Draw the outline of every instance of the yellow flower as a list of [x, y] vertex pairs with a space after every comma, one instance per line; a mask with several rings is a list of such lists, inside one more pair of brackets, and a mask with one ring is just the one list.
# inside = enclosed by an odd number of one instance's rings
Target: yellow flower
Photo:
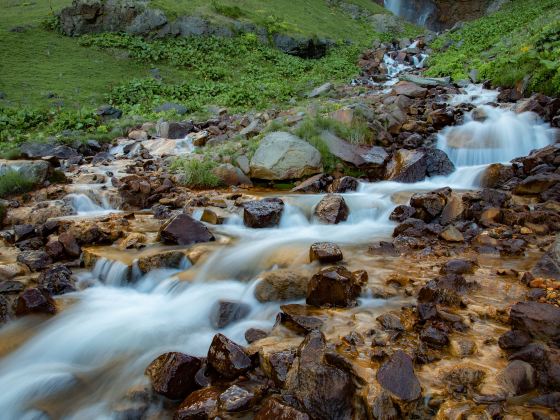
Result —
[[526, 45], [521, 48], [521, 52], [525, 53], [529, 51], [530, 49], [530, 47]]

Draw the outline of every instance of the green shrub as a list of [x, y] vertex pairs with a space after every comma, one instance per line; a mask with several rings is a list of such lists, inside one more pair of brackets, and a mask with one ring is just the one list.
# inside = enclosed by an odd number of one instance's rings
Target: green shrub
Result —
[[0, 175], [0, 199], [11, 195], [20, 194], [27, 192], [33, 189], [34, 183], [27, 178], [21, 175], [18, 171], [13, 170], [9, 170]]
[[172, 164], [170, 168], [171, 170], [181, 176], [183, 184], [191, 188], [202, 189], [215, 188], [221, 185], [221, 180], [213, 173], [213, 169], [217, 167], [217, 163], [211, 160], [201, 160], [194, 158], [177, 158]]
[[244, 15], [242, 9], [237, 6], [232, 6], [226, 5], [214, 0], [212, 2], [212, 6], [215, 12], [221, 15], [234, 19], [238, 19]]

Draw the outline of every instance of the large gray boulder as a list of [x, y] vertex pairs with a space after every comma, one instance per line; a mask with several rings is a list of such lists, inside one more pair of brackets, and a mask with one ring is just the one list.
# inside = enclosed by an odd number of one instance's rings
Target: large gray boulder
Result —
[[278, 180], [297, 179], [322, 172], [322, 165], [321, 156], [318, 150], [308, 143], [301, 139], [287, 132], [274, 132], [267, 135], [261, 142], [257, 150], [250, 163], [251, 177], [253, 178], [269, 180]]

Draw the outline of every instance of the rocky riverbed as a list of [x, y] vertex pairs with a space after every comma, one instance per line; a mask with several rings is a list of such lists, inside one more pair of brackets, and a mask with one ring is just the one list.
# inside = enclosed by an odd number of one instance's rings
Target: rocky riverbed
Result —
[[[375, 142], [357, 146], [326, 130], [321, 135], [325, 145], [343, 164], [326, 174], [322, 154], [293, 132], [317, 108], [312, 100], [308, 108], [232, 116], [224, 108], [206, 121], [147, 122], [107, 147], [88, 141], [78, 147], [28, 144], [22, 148], [28, 160], [0, 162], [0, 167], [22, 171], [41, 186], [36, 191], [5, 201], [0, 247], [0, 402], [4, 418], [233, 419], [388, 419], [411, 418], [464, 419], [553, 419], [560, 410], [560, 239], [560, 147], [559, 143], [560, 99], [537, 95], [525, 99], [518, 90], [494, 91], [487, 85], [451, 85], [448, 80], [421, 77], [423, 61], [429, 52], [423, 39], [376, 45], [361, 57], [362, 74], [346, 86], [323, 85], [308, 96], [329, 102], [328, 117], [345, 124], [364, 117]], [[176, 155], [199, 156], [226, 143], [237, 153], [212, 156], [220, 164], [213, 172], [228, 187], [201, 191], [188, 188], [169, 166]], [[252, 155], [241, 140], [264, 136]], [[272, 188], [290, 183], [291, 191]]]

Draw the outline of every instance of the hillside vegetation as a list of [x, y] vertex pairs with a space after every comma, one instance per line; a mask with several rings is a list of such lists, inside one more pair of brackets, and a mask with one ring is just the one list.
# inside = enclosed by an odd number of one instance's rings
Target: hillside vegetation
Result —
[[[370, 23], [358, 13], [386, 13], [381, 7], [368, 0], [337, 1], [329, 0], [203, 1], [152, 0], [149, 7], [162, 8], [170, 17], [196, 13], [217, 20], [238, 19], [266, 25], [274, 31], [324, 37], [341, 42], [324, 59], [308, 60], [286, 55], [267, 45], [260, 44], [251, 34], [231, 39], [171, 39], [147, 41], [139, 37], [119, 34], [103, 34], [72, 38], [59, 34], [56, 29], [56, 12], [71, 4], [71, 0], [46, 0], [42, 1], [0, 0], [0, 52], [2, 56], [0, 86], [0, 149], [4, 150], [14, 144], [30, 138], [35, 140], [62, 133], [71, 139], [83, 131], [101, 139], [115, 134], [112, 127], [101, 124], [94, 114], [95, 107], [107, 102], [123, 110], [125, 114], [157, 119], [154, 110], [160, 104], [170, 101], [186, 106], [190, 113], [204, 111], [208, 105], [227, 106], [231, 111], [281, 106], [303, 99], [305, 93], [321, 83], [346, 81], [357, 73], [356, 61], [360, 51], [375, 39], [390, 38], [396, 34], [377, 34]], [[411, 25], [404, 25], [407, 34], [418, 32]]]
[[478, 71], [480, 80], [489, 79], [497, 86], [512, 87], [528, 78], [527, 85], [528, 91], [536, 91], [554, 95], [560, 95], [560, 2], [556, 0], [541, 0], [537, 1], [513, 0], [499, 12], [465, 24], [463, 28], [440, 37], [432, 46], [437, 52], [430, 60], [428, 74], [435, 76], [451, 75], [455, 80], [466, 79], [470, 71], [474, 69]]

